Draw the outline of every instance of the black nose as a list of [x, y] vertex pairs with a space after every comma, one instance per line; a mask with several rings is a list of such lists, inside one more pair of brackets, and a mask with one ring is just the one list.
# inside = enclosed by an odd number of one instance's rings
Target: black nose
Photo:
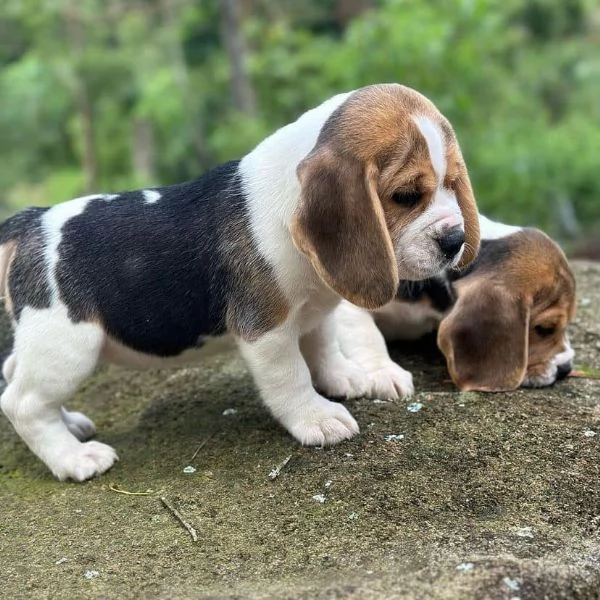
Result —
[[447, 259], [453, 259], [460, 250], [464, 242], [465, 238], [464, 230], [459, 227], [454, 227], [437, 240], [440, 248], [442, 252]]
[[561, 380], [567, 377], [572, 370], [572, 364], [570, 361], [557, 366], [557, 374], [556, 376], [557, 380]]

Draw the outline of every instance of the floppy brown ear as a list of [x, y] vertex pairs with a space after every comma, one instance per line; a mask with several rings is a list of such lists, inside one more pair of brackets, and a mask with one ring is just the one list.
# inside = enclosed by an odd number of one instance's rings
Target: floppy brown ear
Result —
[[339, 155], [328, 149], [322, 148], [311, 153], [297, 168], [301, 186], [301, 199], [291, 225], [292, 238], [297, 248], [306, 255], [323, 281], [337, 293], [354, 304], [369, 309], [377, 308], [389, 302], [395, 295], [399, 282], [398, 269], [390, 236], [387, 230], [383, 209], [376, 190], [378, 173], [375, 165], [367, 165], [351, 157]]
[[474, 196], [469, 176], [464, 164], [461, 169], [461, 173], [455, 184], [455, 190], [457, 201], [463, 215], [465, 236], [464, 251], [460, 261], [457, 267], [463, 267], [471, 263], [478, 253], [480, 245], [480, 230], [478, 208]]
[[463, 391], [471, 390], [488, 391], [506, 391], [516, 389], [521, 383], [526, 373], [528, 352], [529, 311], [524, 300], [510, 295], [508, 291], [490, 284], [489, 288], [479, 285], [461, 295], [450, 313], [440, 324], [437, 340], [439, 348], [445, 355], [449, 372], [455, 384]]

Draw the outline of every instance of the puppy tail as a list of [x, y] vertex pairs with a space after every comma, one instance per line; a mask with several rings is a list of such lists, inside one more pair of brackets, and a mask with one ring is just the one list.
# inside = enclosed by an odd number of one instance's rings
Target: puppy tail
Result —
[[23, 210], [9, 218], [0, 225], [0, 295], [6, 296], [8, 269], [17, 244], [26, 234], [33, 224], [39, 221], [41, 214], [47, 210], [47, 208], [34, 207]]

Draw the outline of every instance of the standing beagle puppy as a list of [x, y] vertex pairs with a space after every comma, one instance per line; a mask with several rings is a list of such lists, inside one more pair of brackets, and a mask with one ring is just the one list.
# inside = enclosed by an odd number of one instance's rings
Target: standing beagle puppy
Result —
[[[370, 313], [344, 302], [337, 310], [342, 349], [350, 359], [354, 356], [372, 367], [389, 359], [382, 334], [387, 340], [414, 339], [436, 330], [438, 346], [445, 356], [452, 380], [461, 390], [502, 391], [512, 390], [520, 386], [539, 387], [547, 386], [571, 372], [574, 353], [569, 342], [567, 326], [575, 315], [575, 280], [564, 253], [549, 237], [537, 229], [515, 227], [494, 222], [480, 216], [481, 248], [478, 257], [468, 266], [458, 270], [450, 269], [442, 276], [419, 282], [402, 282], [396, 300]], [[367, 361], [364, 354], [371, 353]]]
[[85, 439], [94, 433], [93, 422], [62, 407], [102, 359], [133, 366], [160, 366], [175, 358], [185, 359], [215, 336], [231, 331], [235, 337], [268, 409], [295, 438], [307, 445], [335, 444], [358, 433], [358, 425], [345, 407], [320, 395], [315, 388], [331, 396], [360, 396], [375, 390], [386, 395], [411, 394], [412, 376], [389, 361], [383, 369], [369, 370], [346, 359], [338, 346], [332, 312], [342, 297], [366, 309], [376, 309], [393, 299], [400, 279], [429, 278], [449, 266], [466, 266], [480, 247], [477, 211], [467, 171], [452, 127], [431, 102], [411, 88], [386, 83], [335, 96], [268, 137], [241, 160], [220, 165], [197, 180], [168, 187], [79, 198], [48, 208], [29, 208], [11, 218], [0, 227], [0, 274], [7, 308], [15, 325], [14, 347], [2, 370], [8, 385], [1, 399], [2, 409], [22, 439], [59, 479], [84, 480], [109, 469], [118, 456], [110, 446]]

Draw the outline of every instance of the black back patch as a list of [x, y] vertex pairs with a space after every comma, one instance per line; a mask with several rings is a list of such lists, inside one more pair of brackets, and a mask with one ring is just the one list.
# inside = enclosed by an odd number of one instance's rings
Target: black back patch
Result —
[[[66, 222], [62, 229], [57, 276], [60, 293], [73, 321], [99, 320], [108, 334], [123, 344], [140, 352], [161, 356], [174, 356], [199, 345], [203, 337], [223, 334], [228, 327], [255, 330], [269, 320], [271, 288], [277, 288], [271, 269], [252, 243], [246, 204], [238, 171], [238, 160], [217, 167], [197, 180], [162, 188], [154, 188], [150, 194], [139, 191], [126, 192], [115, 197], [91, 199], [82, 213]], [[258, 281], [268, 284], [252, 294], [247, 287]]]

